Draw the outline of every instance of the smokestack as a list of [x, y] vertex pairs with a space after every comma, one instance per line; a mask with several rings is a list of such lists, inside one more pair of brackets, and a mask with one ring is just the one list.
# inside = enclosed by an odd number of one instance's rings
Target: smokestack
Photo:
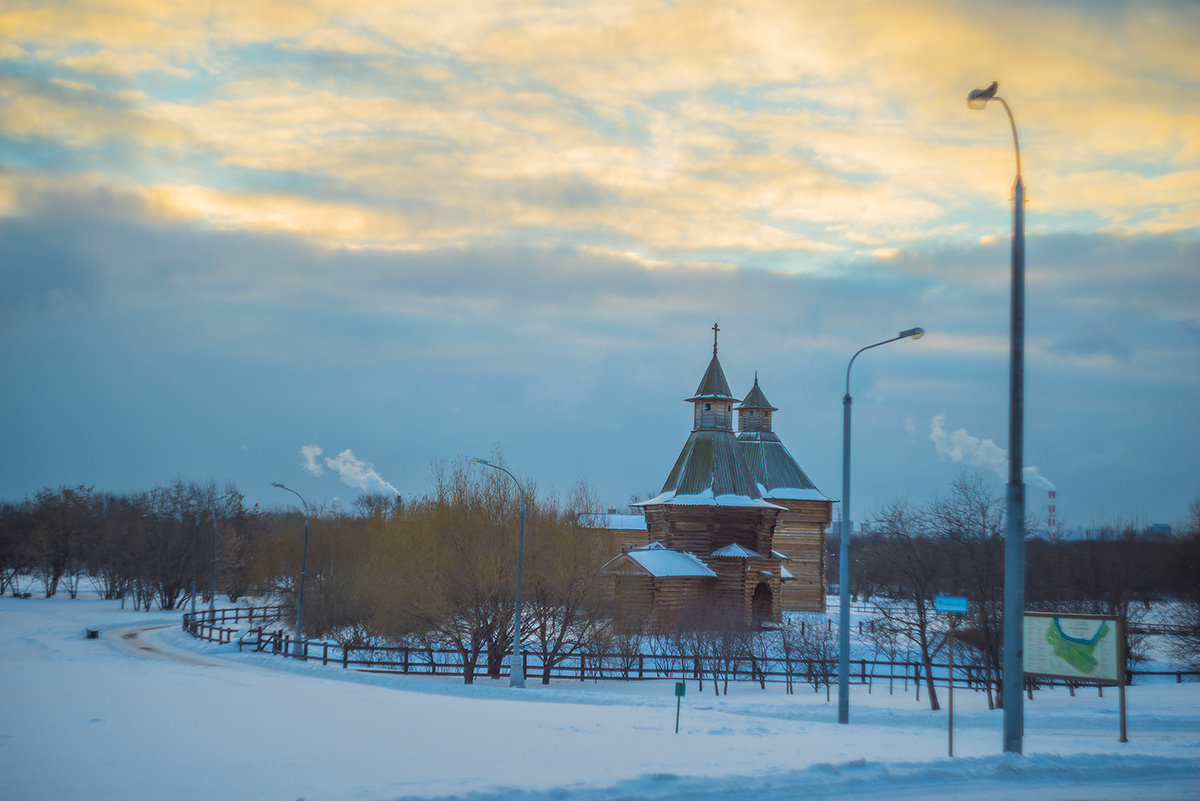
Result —
[[1048, 533], [1051, 539], [1057, 539], [1056, 506], [1056, 491], [1052, 489], [1048, 491], [1048, 510], [1047, 525]]

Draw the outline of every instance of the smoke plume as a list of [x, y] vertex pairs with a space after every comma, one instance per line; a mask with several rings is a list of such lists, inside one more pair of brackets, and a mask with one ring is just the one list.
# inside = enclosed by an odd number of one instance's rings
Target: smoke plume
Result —
[[317, 460], [323, 453], [323, 449], [316, 445], [306, 445], [301, 448], [304, 469], [316, 476], [322, 475], [326, 467], [336, 472], [341, 480], [349, 486], [358, 488], [368, 492], [385, 492], [394, 496], [399, 494], [398, 490], [382, 478], [371, 463], [359, 459], [348, 449], [344, 450], [335, 457], [323, 459], [323, 464]]
[[[1008, 481], [1008, 458], [1006, 450], [990, 439], [980, 439], [971, 435], [963, 428], [956, 429], [952, 432], [946, 432], [946, 415], [942, 413], [932, 417], [930, 428], [930, 439], [942, 459], [991, 470], [1003, 480]], [[1038, 485], [1048, 490], [1055, 490], [1055, 485], [1039, 473], [1036, 467], [1024, 467], [1022, 472], [1025, 483]]]
[[376, 471], [371, 463], [356, 458], [350, 450], [346, 448], [334, 458], [325, 458], [325, 465], [337, 472], [344, 483], [350, 486], [359, 488], [369, 492], [386, 492], [394, 496], [399, 494], [397, 489], [381, 477]]
[[306, 445], [301, 447], [301, 453], [303, 461], [303, 466], [305, 470], [315, 476], [319, 476], [324, 473], [324, 469], [322, 465], [317, 462], [317, 458], [323, 453], [323, 449], [319, 446], [315, 445]]

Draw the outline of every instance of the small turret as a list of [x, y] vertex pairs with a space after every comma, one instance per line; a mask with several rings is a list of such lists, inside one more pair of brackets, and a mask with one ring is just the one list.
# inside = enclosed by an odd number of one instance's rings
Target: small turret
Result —
[[756, 372], [752, 389], [740, 405], [738, 411], [738, 432], [771, 432], [771, 414], [778, 409], [772, 406], [767, 400], [758, 383], [758, 377]]
[[737, 402], [737, 398], [733, 396], [717, 356], [717, 336], [720, 326], [713, 324], [714, 338], [713, 357], [694, 395], [686, 400], [694, 404], [694, 430], [708, 429], [728, 431], [732, 431], [733, 417], [733, 404]]

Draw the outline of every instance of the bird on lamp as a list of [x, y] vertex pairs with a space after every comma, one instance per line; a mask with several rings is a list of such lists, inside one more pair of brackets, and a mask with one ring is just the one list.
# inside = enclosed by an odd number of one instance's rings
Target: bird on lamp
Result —
[[995, 96], [998, 86], [998, 81], [993, 81], [989, 86], [983, 89], [975, 89], [970, 92], [968, 98], [968, 105], [976, 109], [981, 108], [985, 105], [987, 101]]

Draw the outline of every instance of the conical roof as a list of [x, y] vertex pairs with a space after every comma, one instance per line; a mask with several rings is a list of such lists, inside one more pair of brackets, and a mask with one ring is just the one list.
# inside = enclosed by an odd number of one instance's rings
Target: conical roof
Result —
[[[763, 499], [742, 457], [738, 441], [728, 421], [728, 412], [738, 399], [733, 396], [717, 355], [716, 341], [714, 336], [713, 356], [694, 396], [686, 400], [696, 403], [696, 426], [690, 434], [658, 496], [639, 505], [677, 504], [731, 506], [774, 507]], [[708, 408], [723, 405], [724, 411]]]
[[736, 438], [731, 431], [701, 429], [692, 431], [659, 495], [636, 505], [645, 506], [665, 504], [778, 508], [764, 500], [744, 461]]
[[771, 431], [743, 431], [736, 436], [740, 452], [747, 469], [761, 496], [769, 499], [828, 500], [816, 487], [783, 444], [778, 435]]
[[771, 411], [777, 411], [777, 407], [773, 407], [766, 398], [759, 385], [757, 373], [755, 373], [754, 383], [752, 388], [740, 405], [739, 409], [759, 409]]
[[[828, 500], [815, 486], [784, 445], [778, 435], [771, 430], [768, 417], [763, 421], [748, 426], [737, 434], [738, 447], [751, 478], [763, 498], [783, 500]], [[739, 415], [745, 415], [748, 410], [771, 412], [778, 410], [767, 401], [759, 385], [756, 373], [754, 385], [739, 408]]]
[[730, 387], [717, 356], [714, 351], [713, 357], [694, 395], [686, 400], [690, 402], [703, 399], [716, 399], [738, 401], [736, 397], [732, 396]]

